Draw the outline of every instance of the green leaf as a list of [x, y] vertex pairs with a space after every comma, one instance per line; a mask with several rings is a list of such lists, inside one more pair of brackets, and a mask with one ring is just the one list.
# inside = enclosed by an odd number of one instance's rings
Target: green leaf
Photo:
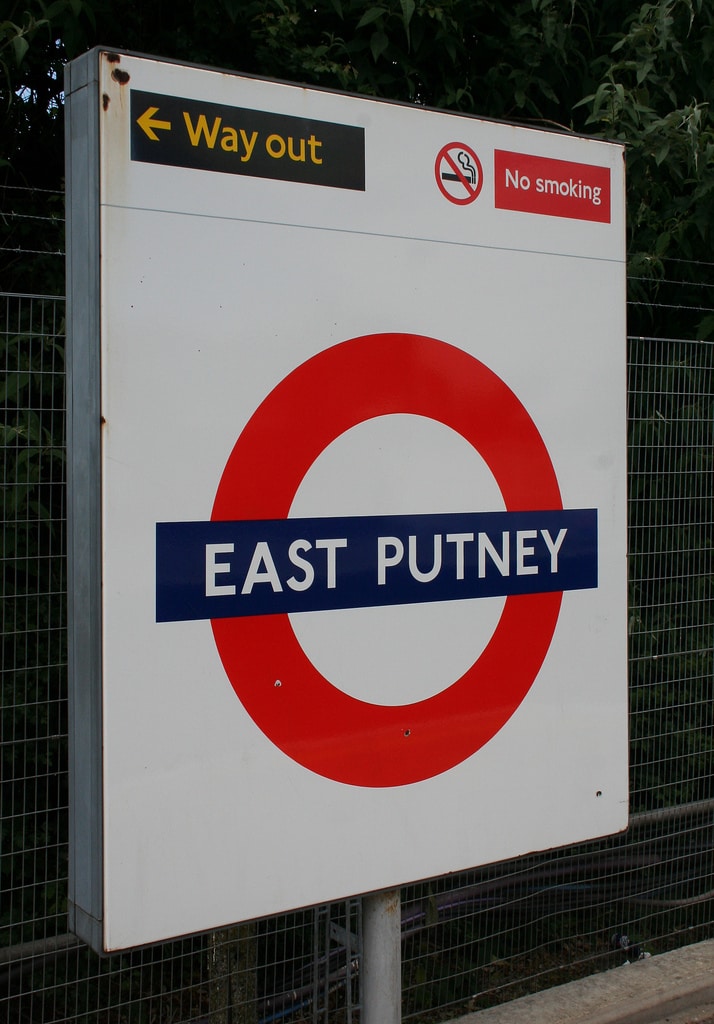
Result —
[[697, 330], [697, 337], [701, 340], [707, 340], [712, 336], [714, 336], [714, 315], [710, 314], [705, 316], [699, 324]]
[[641, 84], [649, 75], [653, 68], [654, 64], [653, 60], [648, 60], [639, 65], [637, 69], [636, 77], [637, 85]]
[[573, 109], [583, 106], [591, 102], [595, 99], [595, 94], [590, 94], [577, 102], [573, 105]]
[[31, 375], [27, 372], [9, 373], [3, 384], [0, 384], [0, 402], [15, 406], [20, 405], [20, 397], [22, 392], [29, 382]]
[[358, 29], [372, 23], [382, 16], [385, 12], [384, 8], [378, 7], [373, 7], [368, 9], [357, 24], [356, 29]]
[[668, 230], [660, 234], [657, 239], [655, 245], [655, 252], [657, 256], [664, 256], [669, 246], [671, 239], [671, 234]]
[[18, 439], [23, 438], [24, 440], [24, 434], [16, 425], [10, 425], [0, 424], [0, 446], [7, 448], [11, 447]]
[[372, 36], [370, 42], [370, 47], [375, 63], [381, 55], [387, 49], [389, 42], [387, 35], [381, 30], [377, 30]]
[[401, 0], [402, 16], [403, 23], [407, 31], [416, 8], [416, 4], [415, 0]]
[[21, 64], [24, 57], [29, 49], [29, 45], [26, 39], [21, 34], [12, 39], [13, 48], [15, 55], [16, 64], [19, 66]]
[[65, 0], [56, 0], [43, 10], [44, 19], [49, 22], [60, 14], [63, 13], [67, 5]]
[[407, 46], [411, 49], [410, 30], [410, 23], [415, 10], [416, 5], [415, 0], [401, 0], [402, 14], [402, 19], [404, 26], [407, 42]]

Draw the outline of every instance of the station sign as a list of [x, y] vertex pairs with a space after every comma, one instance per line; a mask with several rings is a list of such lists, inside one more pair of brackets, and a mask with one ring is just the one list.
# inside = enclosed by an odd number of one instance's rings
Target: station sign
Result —
[[624, 186], [621, 146], [96, 49], [69, 65], [67, 77], [70, 370], [70, 664], [72, 699], [71, 927], [97, 950], [125, 949], [617, 832], [627, 825]]

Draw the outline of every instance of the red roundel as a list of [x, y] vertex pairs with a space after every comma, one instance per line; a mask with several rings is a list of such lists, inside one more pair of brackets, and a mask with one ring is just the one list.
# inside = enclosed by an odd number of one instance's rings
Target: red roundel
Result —
[[[212, 513], [212, 521], [286, 518], [301, 480], [322, 451], [342, 433], [370, 418], [391, 414], [415, 414], [442, 422], [462, 435], [481, 454], [499, 485], [507, 511], [561, 510], [562, 503], [555, 472], [543, 440], [521, 402], [496, 374], [463, 350], [431, 338], [409, 334], [387, 333], [354, 338], [318, 353], [284, 378], [257, 408], [235, 444], [219, 484]], [[504, 725], [523, 700], [541, 668], [555, 630], [562, 593], [508, 596], [493, 636], [474, 664], [452, 685], [425, 700], [406, 705], [384, 706], [363, 702], [338, 689], [316, 669], [299, 644], [286, 614], [212, 620], [213, 635], [228, 678], [247, 712], [267, 737], [290, 758], [316, 773], [339, 782], [362, 787], [394, 787], [426, 780], [458, 765], [487, 743]]]
[[477, 199], [483, 186], [483, 169], [478, 156], [472, 148], [462, 143], [455, 142], [443, 146], [437, 156], [435, 163], [435, 178], [442, 195], [451, 202], [459, 206], [469, 205]]

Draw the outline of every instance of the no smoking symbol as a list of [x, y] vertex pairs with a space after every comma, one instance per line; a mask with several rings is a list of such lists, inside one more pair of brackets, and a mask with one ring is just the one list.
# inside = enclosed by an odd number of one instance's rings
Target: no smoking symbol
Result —
[[454, 142], [446, 145], [438, 153], [435, 164], [435, 175], [437, 184], [444, 197], [454, 204], [465, 205], [472, 203], [480, 194], [483, 184], [483, 170], [480, 160], [472, 148], [462, 143]]

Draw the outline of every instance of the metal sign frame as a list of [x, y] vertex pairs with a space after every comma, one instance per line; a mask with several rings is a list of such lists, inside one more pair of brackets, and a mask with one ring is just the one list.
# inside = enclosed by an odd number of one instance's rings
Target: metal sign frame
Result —
[[99, 951], [127, 948], [615, 832], [627, 826], [624, 170], [621, 146], [98, 49], [67, 66], [69, 410], [70, 920], [73, 930]]

